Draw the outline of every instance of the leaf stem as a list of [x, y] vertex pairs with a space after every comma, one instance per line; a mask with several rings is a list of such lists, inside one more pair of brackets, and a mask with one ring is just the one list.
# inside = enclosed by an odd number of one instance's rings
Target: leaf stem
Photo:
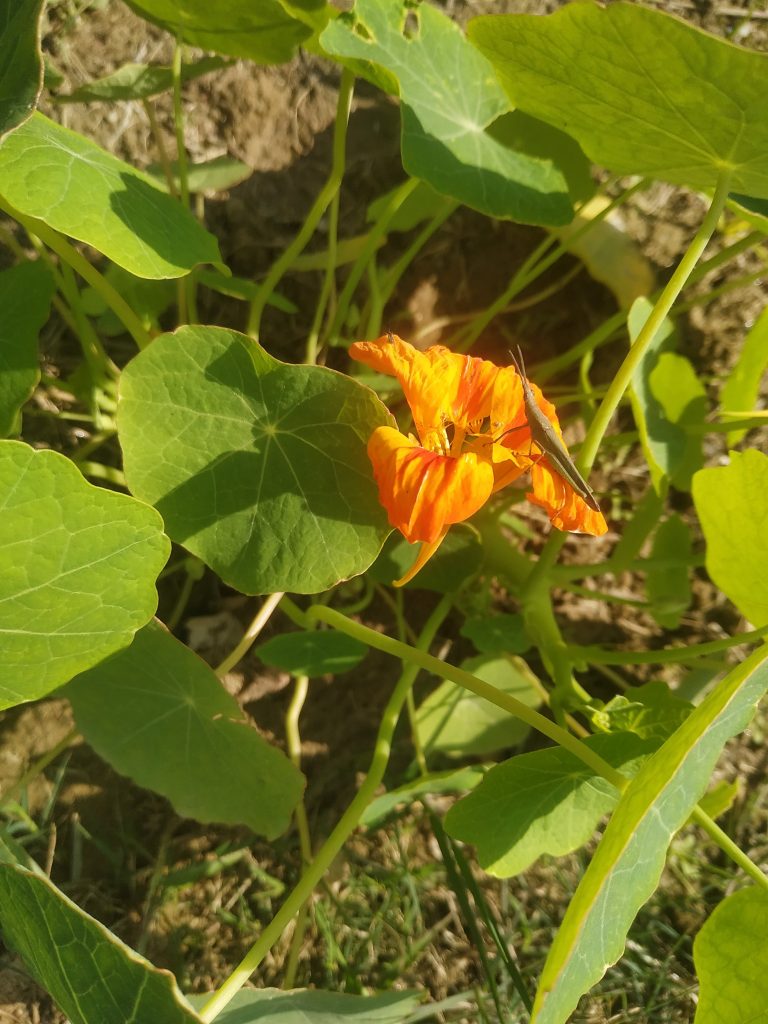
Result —
[[242, 659], [248, 651], [266, 624], [284, 595], [280, 592], [276, 592], [267, 597], [245, 632], [241, 640], [233, 650], [214, 670], [217, 676], [222, 677]]
[[[299, 911], [328, 869], [350, 835], [358, 825], [364, 811], [373, 798], [382, 780], [389, 760], [394, 733], [404, 702], [419, 672], [419, 666], [410, 660], [405, 666], [383, 713], [369, 771], [357, 793], [332, 832], [283, 904], [278, 912], [234, 971], [206, 1003], [199, 1014], [204, 1023], [212, 1021], [242, 987], [290, 922]], [[452, 596], [444, 596], [428, 619], [419, 637], [419, 650], [429, 649], [440, 626], [452, 607]], [[324, 613], [330, 610], [315, 605], [312, 610]]]
[[697, 806], [690, 816], [728, 856], [750, 877], [764, 888], [768, 888], [768, 876], [754, 863], [707, 813]]
[[303, 251], [340, 186], [344, 174], [347, 126], [354, 85], [354, 75], [345, 68], [341, 76], [334, 129], [333, 154], [331, 171], [327, 180], [295, 238], [284, 250], [272, 266], [251, 303], [247, 331], [254, 340], [258, 341], [262, 314], [270, 295], [295, 258]]
[[740, 645], [756, 643], [768, 636], [768, 625], [754, 630], [740, 633], [718, 640], [697, 644], [689, 644], [678, 648], [644, 651], [611, 651], [595, 646], [568, 646], [571, 659], [588, 663], [613, 665], [626, 664], [665, 664], [683, 662], [721, 652]]

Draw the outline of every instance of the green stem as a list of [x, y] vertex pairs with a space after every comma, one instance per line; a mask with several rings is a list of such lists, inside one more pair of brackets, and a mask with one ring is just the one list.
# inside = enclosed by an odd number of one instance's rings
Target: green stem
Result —
[[333, 197], [330, 206], [329, 219], [327, 261], [321, 291], [308, 337], [305, 355], [305, 363], [312, 365], [316, 363], [322, 324], [334, 291], [336, 263], [338, 243], [338, 226], [340, 199], [338, 190]]
[[142, 102], [156, 146], [160, 164], [163, 170], [170, 195], [178, 199], [178, 191], [176, 187], [175, 177], [172, 164], [168, 155], [155, 112], [153, 102], [145, 98]]
[[80, 294], [73, 270], [68, 264], [62, 264], [59, 283], [61, 289], [77, 326], [77, 335], [87, 364], [90, 370], [93, 384], [98, 387], [102, 387], [119, 376], [119, 370], [107, 355], [93, 326], [83, 310]]
[[369, 628], [350, 619], [333, 609], [315, 605], [310, 607], [306, 614], [310, 621], [321, 621], [359, 640], [367, 645], [436, 675], [440, 678], [445, 678], [483, 698], [529, 725], [569, 751], [598, 774], [620, 788], [626, 784], [626, 779], [593, 751], [565, 730], [517, 699], [466, 671], [444, 662], [421, 649], [413, 647]]
[[768, 888], [768, 877], [760, 869], [715, 822], [711, 817], [699, 807], [695, 807], [690, 818], [697, 823], [724, 852], [752, 879], [764, 888]]
[[[305, 675], [300, 675], [295, 678], [294, 692], [285, 717], [286, 740], [289, 757], [297, 769], [301, 770], [301, 741], [299, 723], [300, 716], [309, 690], [309, 678]], [[312, 846], [305, 806], [302, 798], [296, 808], [295, 817], [303, 862], [307, 866], [312, 860]]]
[[568, 646], [570, 657], [575, 661], [596, 664], [665, 664], [683, 662], [721, 652], [742, 644], [754, 644], [768, 636], [768, 625], [754, 630], [740, 633], [719, 640], [673, 648], [647, 651], [610, 651], [599, 647], [587, 646]]
[[[294, 917], [300, 910], [332, 864], [337, 855], [358, 824], [363, 813], [375, 795], [384, 775], [389, 760], [394, 733], [403, 705], [419, 671], [419, 666], [411, 661], [406, 665], [385, 709], [382, 718], [368, 774], [344, 814], [274, 918], [266, 927], [250, 950], [228, 978], [206, 1003], [200, 1012], [201, 1020], [211, 1022], [243, 986]], [[440, 626], [452, 607], [452, 598], [446, 595], [434, 609], [420, 635], [419, 647], [425, 650], [430, 646]], [[314, 606], [314, 611], [327, 612], [325, 608]]]
[[294, 260], [304, 249], [340, 186], [344, 172], [347, 126], [354, 85], [354, 75], [346, 68], [341, 75], [334, 132], [332, 167], [327, 180], [295, 238], [286, 248], [272, 266], [251, 303], [247, 331], [258, 342], [261, 318], [268, 299], [282, 277]]
[[172, 65], [174, 126], [177, 146], [177, 162], [180, 196], [183, 205], [189, 208], [189, 197], [188, 168], [184, 134], [184, 118], [181, 94], [182, 78], [182, 44], [177, 38], [174, 48]]
[[141, 350], [152, 340], [140, 320], [118, 292], [95, 267], [86, 260], [63, 236], [40, 221], [22, 214], [0, 197], [0, 209], [19, 222], [29, 234], [37, 236], [50, 249], [77, 272], [87, 283], [97, 291], [122, 323]]
[[251, 647], [284, 596], [282, 592], [277, 592], [268, 596], [263, 603], [238, 644], [230, 654], [213, 670], [221, 678], [242, 659]]

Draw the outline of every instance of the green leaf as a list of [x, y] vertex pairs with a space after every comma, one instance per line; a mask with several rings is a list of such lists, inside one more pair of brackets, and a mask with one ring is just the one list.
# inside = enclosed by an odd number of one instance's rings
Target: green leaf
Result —
[[326, 674], [336, 674], [349, 671], [358, 665], [369, 651], [366, 645], [342, 633], [328, 630], [314, 630], [283, 633], [254, 648], [254, 652], [266, 664], [293, 674], [314, 677]]
[[768, 577], [768, 532], [765, 528], [765, 511], [768, 506], [768, 456], [756, 450], [748, 450], [742, 453], [730, 452], [730, 465], [703, 469], [693, 477], [694, 502], [706, 541], [706, 568], [712, 580], [737, 607], [742, 614], [757, 628], [768, 624], [768, 592], [764, 583]]
[[0, 136], [16, 128], [29, 118], [35, 107], [42, 87], [43, 73], [39, 39], [39, 26], [43, 0], [0, 0]]
[[[165, 279], [155, 280], [138, 277], [114, 264], [109, 264], [103, 275], [125, 300], [141, 320], [145, 328], [154, 333], [160, 330], [159, 317], [175, 303], [178, 297], [177, 285], [174, 281]], [[83, 312], [96, 319], [99, 333], [109, 337], [115, 337], [124, 334], [125, 326], [106, 302], [101, 292], [87, 286], [81, 292]]]
[[[528, 735], [529, 727], [499, 707], [451, 682], [446, 680], [423, 701], [416, 713], [416, 725], [420, 742], [427, 753], [440, 751], [451, 756], [482, 755], [519, 744]], [[503, 693], [510, 694], [530, 707], [539, 707], [541, 700], [536, 685], [536, 679], [524, 661], [518, 658], [489, 657], [481, 655], [464, 661], [461, 667], [494, 686]]]
[[677, 629], [683, 614], [690, 608], [692, 593], [688, 566], [682, 563], [691, 555], [693, 546], [690, 529], [681, 517], [673, 513], [659, 525], [654, 538], [651, 556], [653, 560], [680, 560], [680, 564], [671, 564], [656, 568], [649, 568], [647, 576], [647, 592], [652, 614], [659, 625], [666, 629]]
[[71, 1024], [126, 1024], [127, 1020], [168, 1024], [200, 1024], [200, 1020], [181, 994], [171, 973], [157, 968], [127, 946], [99, 922], [82, 911], [46, 878], [15, 865], [0, 863], [0, 922], [4, 943], [21, 958], [30, 974], [50, 993]]
[[[71, 93], [57, 96], [56, 101], [61, 104], [101, 101], [110, 102], [149, 99], [173, 88], [173, 70], [170, 66], [127, 63], [110, 74], [82, 85]], [[181, 81], [185, 83], [209, 73], [230, 66], [231, 62], [218, 56], [206, 56], [195, 62], [181, 65]]]
[[[405, 585], [406, 590], [426, 589], [443, 594], [460, 590], [464, 583], [478, 572], [483, 558], [483, 548], [477, 530], [468, 523], [454, 525], [436, 553], [412, 581]], [[375, 581], [387, 584], [402, 577], [411, 566], [418, 554], [419, 544], [410, 544], [398, 533], [392, 533], [376, 561], [369, 570], [369, 577]]]
[[601, 710], [591, 713], [594, 726], [606, 732], [630, 732], [642, 738], [654, 741], [654, 746], [658, 746], [678, 728], [691, 712], [692, 704], [673, 693], [664, 682], [651, 682], [638, 687], [628, 687], [623, 694], [615, 696]]
[[239, 58], [246, 58], [261, 64], [276, 64], [291, 60], [297, 46], [312, 35], [312, 28], [291, 16], [278, 0], [258, 0], [257, 4], [238, 0], [216, 0], [215, 4], [207, 0], [125, 0], [137, 14], [167, 30], [172, 35], [194, 46]]
[[[191, 193], [206, 191], [222, 191], [233, 187], [249, 178], [253, 172], [250, 166], [234, 158], [227, 156], [220, 156], [207, 161], [187, 164], [187, 186]], [[151, 165], [147, 171], [166, 189], [167, 183], [163, 169], [158, 165]], [[171, 166], [175, 186], [179, 189], [180, 183], [177, 161], [172, 161]], [[248, 283], [255, 287], [254, 282]]]
[[768, 891], [754, 886], [733, 893], [720, 903], [694, 940], [693, 953], [696, 970], [701, 985], [694, 1024], [764, 1024], [768, 1019], [768, 944], [765, 939], [768, 934]]
[[683, 825], [708, 785], [709, 778], [726, 740], [746, 727], [768, 685], [768, 648], [762, 648], [730, 672], [640, 770], [622, 796], [580, 884], [569, 905], [542, 972], [531, 1024], [564, 1024], [580, 998], [622, 954], [629, 927], [636, 914], [658, 885], [671, 837]]
[[131, 645], [73, 680], [64, 691], [72, 704], [77, 726], [91, 746], [120, 773], [167, 797], [180, 815], [204, 822], [245, 824], [255, 832], [273, 838], [285, 831], [303, 790], [304, 778], [282, 752], [270, 744], [249, 724], [235, 699], [229, 695], [208, 665], [156, 622], [139, 631]]
[[483, 765], [472, 765], [460, 769], [429, 773], [386, 793], [374, 799], [364, 812], [360, 820], [360, 824], [369, 828], [376, 827], [399, 806], [410, 804], [426, 795], [471, 791], [481, 782], [487, 770]]
[[471, 640], [479, 652], [486, 654], [524, 654], [531, 646], [531, 642], [527, 635], [524, 620], [520, 614], [498, 614], [466, 619], [460, 630], [460, 634]]
[[2, 314], [0, 321], [0, 438], [18, 432], [19, 410], [30, 396], [40, 378], [38, 360], [38, 333], [48, 318], [55, 285], [52, 275], [45, 265], [39, 261], [20, 264], [0, 273], [0, 307]]
[[[407, 991], [385, 992], [367, 996], [352, 995], [319, 990], [301, 990], [285, 991], [274, 989], [240, 990], [216, 1018], [219, 1024], [249, 1024], [264, 1020], [271, 1024], [389, 1024], [403, 1024], [418, 1005], [420, 995]], [[203, 1005], [204, 997], [195, 996], [195, 1005]]]
[[376, 426], [392, 423], [389, 414], [372, 393], [347, 377], [322, 367], [281, 364], [243, 334], [218, 328], [194, 326], [158, 338], [128, 364], [121, 377], [118, 424], [127, 481], [133, 493], [158, 507], [170, 536], [216, 571], [228, 584], [246, 593], [317, 593], [362, 572], [372, 563], [390, 529], [379, 502], [365, 446]]
[[[674, 328], [666, 319], [641, 359], [633, 375], [630, 391], [630, 398], [644, 451], [656, 491], [663, 489], [665, 477], [678, 488], [688, 490], [692, 473], [702, 464], [701, 435], [687, 429], [691, 424], [702, 424], [707, 411], [706, 394], [688, 360], [667, 350], [673, 342]], [[644, 297], [634, 302], [628, 315], [628, 326], [633, 343], [638, 336], [652, 309], [651, 303]]]
[[178, 278], [200, 263], [222, 264], [216, 241], [186, 209], [163, 191], [150, 176], [141, 173], [84, 137], [37, 113], [0, 143], [0, 192], [14, 209], [74, 238], [89, 244], [131, 273], [143, 278]]
[[[452, 837], [476, 845], [479, 865], [490, 874], [504, 878], [519, 874], [542, 855], [562, 856], [579, 848], [591, 838], [600, 821], [618, 802], [619, 792], [572, 754], [558, 746], [516, 756], [490, 769], [477, 789], [454, 805], [445, 819], [446, 830]], [[639, 737], [623, 733], [609, 736], [592, 736], [585, 740], [585, 744], [629, 777], [636, 769], [638, 761], [649, 748]]]
[[[433, 218], [443, 211], [450, 202], [445, 196], [441, 195], [421, 180], [415, 188], [406, 198], [389, 222], [387, 228], [388, 232], [405, 232], [411, 230], [424, 221]], [[366, 219], [368, 223], [375, 223], [388, 206], [392, 198], [403, 186], [398, 185], [381, 195], [368, 206]]]
[[402, 160], [406, 173], [426, 181], [431, 187], [489, 215], [537, 224], [567, 224], [573, 213], [566, 180], [552, 159], [513, 150], [490, 130], [499, 117], [509, 111], [509, 104], [487, 61], [470, 46], [457, 24], [427, 3], [410, 12], [419, 19], [418, 33], [409, 37], [402, 31], [407, 8], [390, 0], [357, 0], [353, 13], [330, 22], [319, 39], [322, 46], [331, 56], [367, 60], [382, 66], [397, 78], [402, 112]]
[[[762, 312], [746, 336], [736, 364], [722, 389], [720, 397], [721, 411], [748, 414], [754, 407], [758, 397], [762, 376], [768, 364], [768, 306]], [[728, 445], [733, 446], [739, 443], [748, 431], [735, 430], [728, 433]]]
[[0, 632], [3, 636], [3, 676], [0, 682], [0, 708], [39, 698], [129, 643], [134, 634], [152, 617], [158, 603], [154, 583], [170, 552], [158, 513], [132, 498], [88, 484], [71, 461], [53, 451], [37, 451], [16, 441], [1, 441], [0, 446]]
[[768, 121], [765, 117], [765, 96], [768, 91], [768, 57], [714, 37], [668, 15], [630, 3], [617, 2], [605, 7], [590, 3], [569, 4], [550, 15], [493, 15], [472, 20], [468, 36], [493, 63], [510, 98], [517, 106], [574, 136], [591, 159], [618, 173], [640, 174], [699, 189], [712, 189], [722, 171], [731, 172], [731, 188], [759, 197], [768, 196]]

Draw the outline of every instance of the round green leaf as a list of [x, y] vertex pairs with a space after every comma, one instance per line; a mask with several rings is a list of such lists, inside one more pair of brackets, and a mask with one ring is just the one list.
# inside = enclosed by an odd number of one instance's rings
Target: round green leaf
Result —
[[667, 14], [635, 4], [616, 2], [604, 7], [593, 3], [570, 3], [550, 15], [491, 15], [472, 20], [468, 37], [494, 65], [510, 98], [517, 106], [574, 136], [590, 158], [618, 173], [641, 174], [700, 189], [712, 188], [722, 171], [731, 171], [731, 188], [758, 197], [768, 197], [768, 119], [765, 115], [765, 98], [768, 93], [768, 58], [707, 34]]
[[294, 674], [314, 677], [326, 674], [336, 674], [346, 672], [357, 666], [367, 653], [368, 649], [364, 644], [340, 632], [327, 630], [297, 631], [281, 634], [256, 647], [254, 651], [265, 664]]
[[549, 225], [569, 223], [573, 213], [567, 182], [552, 158], [525, 148], [512, 148], [492, 130], [496, 121], [511, 108], [487, 61], [469, 45], [462, 31], [451, 19], [427, 3], [418, 7], [419, 30], [409, 38], [403, 31], [406, 8], [393, 0], [357, 0], [352, 14], [331, 21], [320, 36], [321, 47], [333, 56], [374, 62], [397, 77], [402, 108], [402, 156], [404, 169], [412, 176], [423, 179], [436, 190], [494, 217], [508, 217], [522, 222]]
[[90, 245], [133, 274], [146, 278], [177, 278], [189, 272], [197, 263], [221, 263], [217, 242], [181, 203], [169, 196], [150, 176], [138, 171], [79, 134], [35, 113], [27, 122], [0, 142], [0, 193], [19, 213], [39, 219], [54, 229]]
[[72, 681], [64, 691], [72, 704], [77, 726], [91, 746], [119, 772], [168, 798], [179, 814], [201, 821], [245, 825], [271, 839], [285, 831], [305, 785], [302, 775], [282, 752], [268, 743], [247, 721], [235, 699], [229, 695], [211, 669], [197, 655], [154, 622], [138, 632], [131, 645]]
[[42, 85], [43, 70], [39, 44], [39, 23], [43, 0], [1, 0], [0, 5], [0, 136], [22, 124], [33, 113]]
[[200, 1020], [181, 994], [171, 973], [157, 968], [127, 946], [99, 922], [85, 913], [43, 876], [3, 862], [0, 866], [0, 924], [4, 943], [19, 955], [32, 976], [50, 993], [71, 1024], [125, 1024], [129, 1021], [163, 1024], [200, 1024]]
[[743, 453], [732, 452], [729, 466], [707, 468], [696, 473], [693, 479], [693, 496], [696, 509], [706, 540], [706, 566], [711, 579], [733, 602], [744, 616], [757, 628], [768, 624], [768, 593], [765, 582], [768, 577], [768, 533], [765, 520], [768, 503], [768, 456], [751, 448]]
[[[57, 103], [85, 103], [97, 101], [109, 102], [147, 99], [171, 90], [174, 82], [173, 69], [168, 66], [127, 63], [110, 74], [82, 85], [71, 93], [56, 96]], [[217, 56], [206, 56], [193, 63], [183, 65], [181, 71], [181, 81], [185, 83], [216, 70], [229, 66], [231, 62]]]
[[174, 36], [194, 46], [235, 57], [249, 59], [261, 64], [283, 63], [291, 59], [297, 46], [312, 35], [312, 28], [289, 15], [278, 0], [259, 0], [253, 3], [240, 0], [190, 0], [125, 0], [137, 14], [164, 28]]
[[126, 367], [121, 379], [118, 420], [126, 477], [133, 493], [155, 505], [163, 515], [169, 535], [210, 566], [231, 586], [250, 594], [284, 591], [313, 594], [364, 571], [373, 561], [390, 529], [379, 503], [365, 446], [374, 428], [392, 421], [373, 393], [343, 375], [321, 367], [289, 365], [277, 361], [247, 337], [225, 329], [194, 326], [158, 338]]
[[151, 618], [158, 604], [154, 581], [168, 558], [170, 546], [157, 513], [134, 499], [87, 483], [71, 461], [52, 451], [37, 451], [17, 441], [0, 441], [0, 643], [2, 647], [3, 676], [0, 680], [0, 708], [40, 697], [130, 642], [135, 632]]
[[39, 379], [38, 346], [38, 333], [48, 319], [51, 301], [55, 288], [53, 276], [42, 262], [20, 264], [0, 273], [0, 307], [2, 314], [0, 321], [0, 438], [17, 432], [18, 414], [21, 407], [30, 396]]
[[700, 993], [694, 1024], [765, 1024], [768, 1016], [768, 891], [754, 886], [733, 893], [720, 903], [696, 937], [693, 949], [694, 961], [700, 982]]

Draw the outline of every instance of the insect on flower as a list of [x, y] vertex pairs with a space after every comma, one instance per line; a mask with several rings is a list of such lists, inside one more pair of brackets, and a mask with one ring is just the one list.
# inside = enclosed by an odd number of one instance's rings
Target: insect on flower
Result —
[[566, 452], [555, 408], [516, 365], [501, 367], [481, 358], [457, 354], [438, 344], [422, 352], [391, 333], [371, 342], [357, 342], [350, 347], [352, 357], [377, 370], [397, 377], [412, 413], [416, 434], [405, 435], [393, 426], [378, 427], [369, 438], [368, 451], [382, 504], [387, 511], [389, 521], [410, 543], [423, 543], [412, 569], [396, 584], [401, 585], [413, 578], [441, 543], [451, 525], [469, 519], [496, 492], [530, 469], [532, 486], [528, 499], [546, 510], [552, 524], [562, 530], [601, 535], [608, 529], [596, 501]]

